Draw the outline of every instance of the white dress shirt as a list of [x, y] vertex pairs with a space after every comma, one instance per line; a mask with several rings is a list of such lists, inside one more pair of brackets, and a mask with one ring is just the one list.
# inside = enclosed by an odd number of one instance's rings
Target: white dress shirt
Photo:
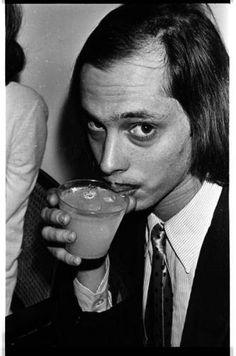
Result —
[[[196, 267], [202, 244], [205, 236], [211, 223], [212, 219], [222, 188], [216, 184], [204, 182], [201, 188], [191, 201], [177, 214], [165, 222], [165, 230], [167, 235], [166, 252], [169, 271], [172, 285], [173, 297], [173, 316], [172, 327], [171, 346], [180, 346], [181, 339], [187, 310], [190, 295]], [[152, 245], [150, 241], [150, 233], [153, 227], [159, 220], [153, 213], [148, 217], [147, 234], [147, 243], [145, 265], [145, 270], [143, 302], [143, 310], [145, 310], [148, 287], [151, 271], [152, 249]]]
[[101, 312], [109, 309], [112, 305], [112, 301], [111, 294], [109, 290], [108, 282], [110, 262], [109, 263], [109, 258], [107, 255], [106, 262], [106, 272], [103, 279], [98, 287], [97, 291], [95, 293], [90, 290], [79, 282], [77, 278], [74, 279], [74, 289], [78, 302], [80, 306], [83, 311], [97, 312]]
[[[177, 214], [164, 223], [167, 236], [166, 251], [168, 267], [172, 284], [173, 296], [173, 315], [171, 345], [176, 347], [180, 345], [185, 319], [195, 271], [202, 244], [208, 229], [211, 223], [214, 212], [221, 193], [222, 189], [219, 185], [204, 182], [201, 188], [189, 203]], [[74, 285], [77, 298], [82, 310], [87, 311], [102, 311], [111, 307], [111, 298], [107, 291], [109, 266], [107, 263], [107, 271], [101, 284], [95, 294], [84, 287], [77, 280]], [[151, 272], [152, 254], [152, 245], [150, 239], [150, 233], [155, 224], [161, 220], [153, 213], [149, 215], [146, 230], [145, 268], [144, 275], [143, 306], [143, 315], [144, 317], [147, 298], [147, 295]], [[98, 300], [103, 300], [99, 307]], [[106, 298], [109, 298], [106, 303]], [[90, 302], [88, 306], [88, 299]]]

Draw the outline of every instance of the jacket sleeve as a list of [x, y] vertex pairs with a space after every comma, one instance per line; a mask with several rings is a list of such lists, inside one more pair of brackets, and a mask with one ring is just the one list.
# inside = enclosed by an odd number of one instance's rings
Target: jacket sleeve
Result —
[[55, 316], [54, 324], [56, 329], [57, 336], [62, 348], [71, 349], [111, 348], [128, 347], [137, 347], [142, 345], [142, 323], [139, 299], [132, 296], [128, 297], [116, 304], [108, 310], [100, 313], [92, 312], [83, 312], [79, 306], [71, 285], [66, 285], [61, 292], [57, 309]]

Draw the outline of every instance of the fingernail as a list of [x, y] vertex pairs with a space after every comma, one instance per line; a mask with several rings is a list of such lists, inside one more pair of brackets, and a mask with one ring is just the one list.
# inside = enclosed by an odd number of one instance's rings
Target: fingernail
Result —
[[60, 215], [59, 218], [59, 223], [64, 224], [62, 225], [66, 224], [66, 220], [67, 220], [65, 215]]

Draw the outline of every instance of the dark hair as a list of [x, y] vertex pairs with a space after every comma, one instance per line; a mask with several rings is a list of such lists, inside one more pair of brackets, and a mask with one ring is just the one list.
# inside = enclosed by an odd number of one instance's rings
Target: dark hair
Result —
[[22, 48], [17, 41], [17, 36], [21, 25], [22, 17], [22, 9], [20, 5], [16, 4], [5, 4], [5, 10], [6, 42], [5, 75], [6, 86], [10, 81], [17, 80], [18, 75], [24, 67], [25, 63], [25, 57], [24, 52]]
[[228, 179], [228, 163], [229, 159], [228, 148], [228, 56], [219, 32], [210, 17], [213, 15], [208, 5], [198, 4], [165, 4], [152, 5], [123, 5], [110, 12], [99, 24], [89, 37], [76, 61], [71, 86], [72, 102], [74, 97], [74, 104], [78, 106], [79, 84], [80, 71], [84, 63], [88, 63], [103, 70], [107, 69], [118, 61], [135, 55], [144, 51], [150, 43], [159, 43], [164, 48], [166, 69], [168, 76], [168, 88], [164, 88], [168, 94], [179, 102], [189, 118], [192, 136], [192, 160], [191, 173], [200, 179], [227, 185]]

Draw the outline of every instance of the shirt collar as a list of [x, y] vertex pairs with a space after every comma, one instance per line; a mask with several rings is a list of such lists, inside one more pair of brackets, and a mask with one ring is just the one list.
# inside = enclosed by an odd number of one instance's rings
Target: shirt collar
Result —
[[[205, 181], [200, 189], [189, 203], [178, 213], [166, 222], [165, 223], [165, 229], [168, 242], [185, 269], [186, 273], [189, 273], [193, 264], [196, 260], [201, 248], [204, 238], [211, 223], [212, 217], [222, 189], [219, 185], [206, 182]], [[161, 220], [153, 213], [148, 216], [148, 230], [150, 232], [155, 224]], [[168, 250], [168, 243], [167, 248]]]

